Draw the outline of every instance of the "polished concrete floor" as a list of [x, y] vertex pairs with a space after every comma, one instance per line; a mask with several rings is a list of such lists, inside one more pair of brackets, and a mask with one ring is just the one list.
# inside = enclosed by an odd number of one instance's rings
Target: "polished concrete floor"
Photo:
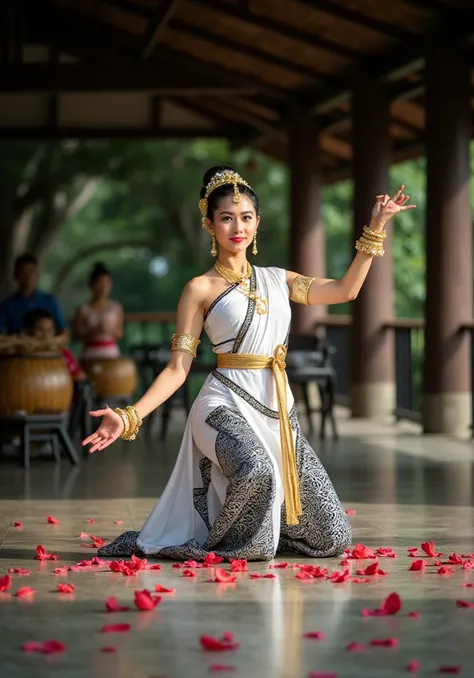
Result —
[[[109, 540], [125, 529], [139, 528], [168, 478], [179, 441], [179, 426], [175, 428], [166, 445], [155, 443], [153, 434], [131, 444], [120, 443], [91, 457], [78, 468], [36, 459], [28, 472], [7, 459], [0, 461], [0, 578], [11, 568], [28, 568], [29, 575], [11, 574], [12, 586], [0, 594], [0, 678], [158, 678], [190, 678], [212, 675], [270, 678], [354, 678], [386, 678], [406, 675], [411, 660], [420, 661], [418, 676], [440, 675], [440, 667], [459, 669], [461, 676], [474, 677], [473, 631], [474, 609], [457, 607], [457, 599], [474, 603], [474, 580], [474, 574], [458, 565], [452, 565], [453, 574], [439, 575], [433, 559], [423, 556], [428, 564], [424, 571], [407, 571], [413, 560], [406, 549], [432, 539], [443, 563], [452, 554], [469, 554], [474, 551], [473, 471], [474, 443], [420, 436], [415, 426], [375, 424], [340, 417], [342, 437], [338, 443], [313, 441], [351, 517], [355, 540], [372, 548], [391, 547], [399, 557], [378, 559], [387, 576], [371, 576], [370, 581], [334, 583], [326, 579], [297, 580], [292, 563], [310, 563], [341, 571], [340, 558], [316, 562], [297, 557], [288, 557], [289, 568], [270, 568], [268, 563], [249, 564], [250, 573], [276, 573], [276, 579], [251, 579], [247, 573], [238, 574], [236, 583], [220, 584], [208, 582], [212, 570], [196, 569], [197, 577], [186, 577], [167, 560], [160, 570], [144, 570], [129, 578], [109, 570], [107, 564], [54, 575], [54, 568], [93, 558], [96, 550], [80, 547], [89, 541], [76, 536], [83, 531]], [[154, 590], [157, 583], [177, 590], [163, 595], [160, 605], [152, 611], [137, 611], [134, 602], [135, 590]], [[240, 648], [234, 651], [210, 652], [200, 647], [200, 635], [220, 636], [227, 631], [233, 633]], [[385, 596], [396, 591], [402, 599], [402, 610], [393, 616], [362, 617], [362, 608], [378, 609]], [[22, 651], [23, 642], [57, 640], [66, 646], [66, 652], [55, 654]], [[60, 557], [60, 561], [35, 561], [35, 548], [39, 544]], [[107, 613], [104, 600], [114, 595], [120, 605], [131, 605], [130, 611]], [[118, 623], [131, 624], [128, 632], [104, 633], [103, 626]], [[399, 642], [397, 647], [370, 647], [370, 641], [394, 638]], [[75, 584], [75, 593], [57, 593], [59, 582]], [[351, 561], [353, 575], [374, 560]], [[16, 597], [17, 590], [27, 585], [37, 592], [28, 597]], [[322, 639], [305, 638], [305, 633], [323, 631]], [[349, 643], [362, 643], [361, 651], [348, 651]], [[49, 524], [46, 516], [53, 516], [59, 523]], [[22, 529], [12, 526], [16, 520], [23, 524]]]

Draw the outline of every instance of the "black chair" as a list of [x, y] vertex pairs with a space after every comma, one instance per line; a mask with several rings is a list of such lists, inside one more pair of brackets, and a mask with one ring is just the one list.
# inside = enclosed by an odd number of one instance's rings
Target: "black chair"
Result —
[[[74, 382], [73, 400], [70, 409], [67, 429], [70, 438], [74, 441], [78, 434], [82, 440], [89, 436], [92, 432], [92, 420], [89, 413], [94, 407], [94, 398], [93, 387], [90, 381], [86, 380], [80, 380]], [[87, 450], [84, 449], [84, 456], [88, 458]]]
[[[336, 381], [336, 373], [331, 360], [336, 351], [326, 340], [314, 335], [291, 335], [289, 341], [289, 348], [286, 360], [288, 378], [291, 383], [300, 385], [310, 434], [314, 432], [312, 417], [314, 412], [319, 412], [321, 416], [320, 421], [320, 438], [324, 439], [326, 435], [326, 423], [328, 418], [331, 424], [333, 439], [338, 439], [338, 433], [334, 410], [334, 401]], [[318, 388], [321, 404], [320, 408], [311, 408], [309, 396], [309, 386], [313, 382]]]

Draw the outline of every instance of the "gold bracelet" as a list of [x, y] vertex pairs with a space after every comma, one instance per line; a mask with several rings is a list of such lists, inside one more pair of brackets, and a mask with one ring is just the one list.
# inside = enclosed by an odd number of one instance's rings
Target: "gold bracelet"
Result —
[[135, 407], [131, 406], [127, 406], [125, 409], [115, 408], [114, 411], [121, 417], [124, 424], [124, 429], [120, 435], [120, 438], [128, 441], [135, 440], [137, 434], [142, 423], [142, 421]]
[[310, 289], [312, 284], [315, 279], [310, 277], [301, 276], [297, 276], [293, 282], [292, 288], [290, 296], [290, 300], [296, 303], [307, 305], [309, 304], [308, 298]]
[[363, 232], [368, 235], [379, 240], [384, 240], [387, 236], [387, 232], [384, 230], [380, 231], [376, 231], [370, 228], [369, 226], [365, 225], [363, 228]]
[[383, 257], [385, 253], [385, 251], [381, 245], [376, 243], [370, 242], [361, 237], [356, 241], [355, 246], [356, 250], [372, 256]]
[[123, 429], [120, 435], [121, 438], [125, 439], [129, 432], [130, 428], [130, 424], [125, 412], [120, 408], [116, 407], [118, 408], [114, 408], [114, 412], [119, 415], [122, 420], [123, 425]]
[[180, 351], [185, 352], [191, 354], [193, 358], [196, 358], [196, 354], [197, 348], [201, 342], [196, 338], [189, 334], [181, 333], [176, 333], [172, 335], [171, 344], [171, 351]]

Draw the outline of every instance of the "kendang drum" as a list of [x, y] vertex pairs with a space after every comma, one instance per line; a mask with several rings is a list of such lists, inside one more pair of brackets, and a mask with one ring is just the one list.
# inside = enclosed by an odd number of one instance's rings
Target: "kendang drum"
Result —
[[118, 358], [101, 358], [86, 360], [84, 362], [84, 368], [88, 377], [91, 382], [98, 397], [106, 399], [126, 399], [131, 397], [135, 390], [137, 383], [137, 372], [135, 364], [132, 359], [124, 357]]
[[73, 394], [73, 381], [61, 352], [60, 342], [51, 341], [46, 342], [24, 337], [5, 337], [0, 339], [0, 414], [6, 416], [17, 414], [52, 414], [65, 413], [70, 407]]

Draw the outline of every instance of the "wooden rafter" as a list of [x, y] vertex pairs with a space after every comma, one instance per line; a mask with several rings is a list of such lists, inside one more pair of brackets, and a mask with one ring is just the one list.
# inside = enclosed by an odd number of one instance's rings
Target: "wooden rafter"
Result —
[[178, 6], [178, 0], [160, 0], [160, 4], [153, 12], [146, 30], [141, 49], [141, 57], [145, 60], [149, 58], [167, 25], [176, 11]]
[[340, 19], [355, 26], [370, 30], [384, 36], [402, 41], [407, 41], [413, 38], [415, 34], [392, 23], [373, 18], [359, 12], [353, 10], [331, 0], [298, 0], [299, 4], [303, 4], [315, 10], [316, 12], [325, 14], [337, 19]]

